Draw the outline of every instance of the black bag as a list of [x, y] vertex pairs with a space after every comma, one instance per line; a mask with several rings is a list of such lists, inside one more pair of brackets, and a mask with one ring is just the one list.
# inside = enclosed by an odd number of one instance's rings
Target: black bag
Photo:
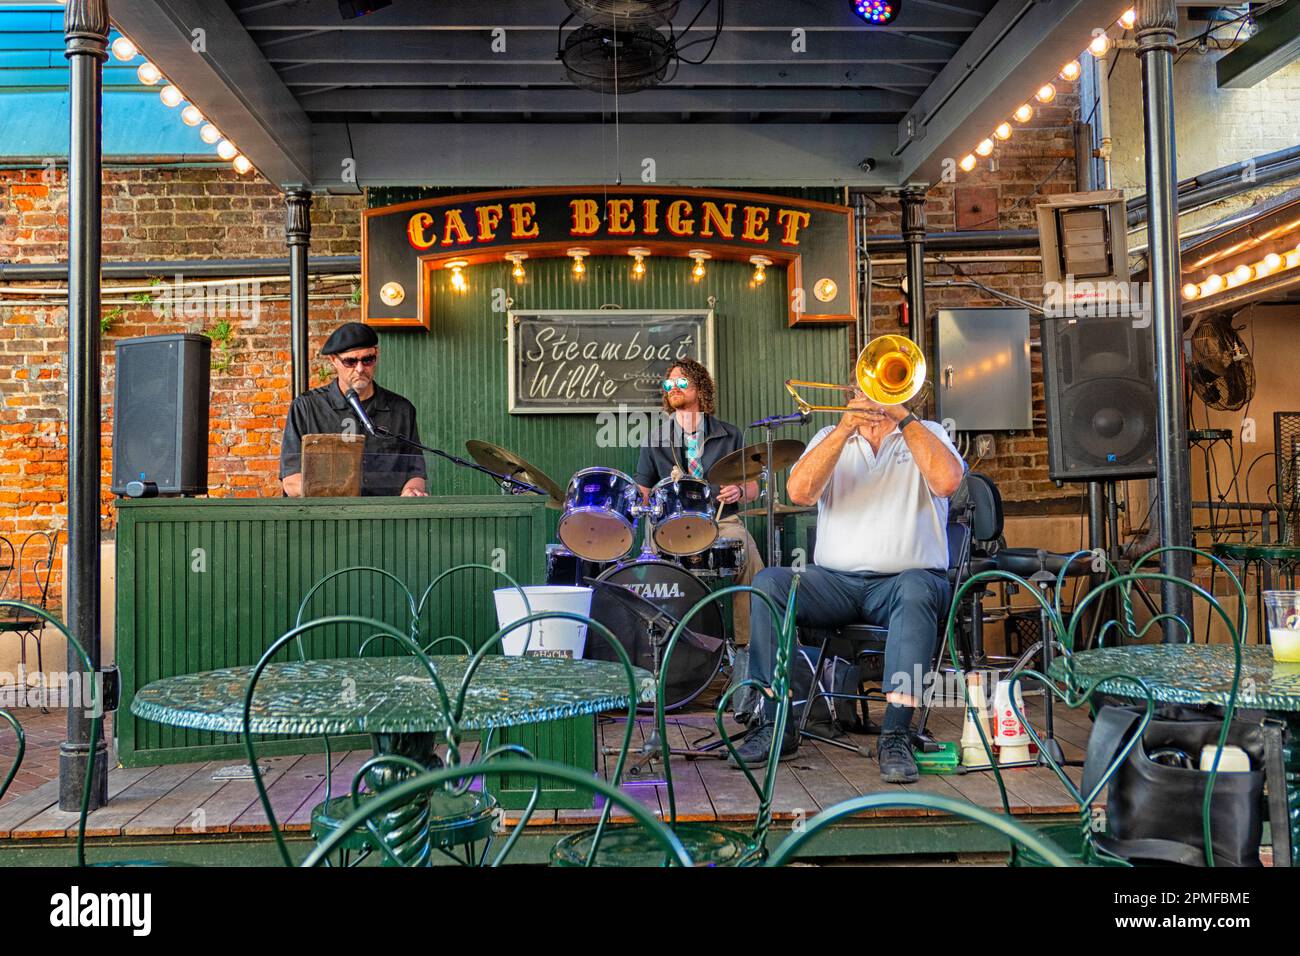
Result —
[[[836, 737], [849, 732], [864, 732], [865, 728], [859, 715], [858, 702], [850, 699], [819, 697], [813, 706], [806, 729], [821, 736]], [[819, 651], [815, 648], [798, 646], [792, 658], [791, 685], [794, 704], [790, 719], [796, 723], [801, 719], [805, 703], [813, 692], [813, 669]], [[823, 693], [848, 694], [861, 694], [861, 668], [838, 657], [828, 655], [822, 662], [819, 685]]]
[[[1095, 839], [1100, 848], [1136, 863], [1205, 866], [1202, 812], [1208, 773], [1198, 770], [1202, 746], [1217, 744], [1222, 725], [1222, 710], [1172, 706], [1158, 706], [1143, 734], [1107, 786], [1107, 832]], [[1237, 867], [1258, 866], [1264, 806], [1265, 731], [1258, 720], [1233, 719], [1226, 743], [1242, 748], [1251, 759], [1251, 772], [1220, 772], [1215, 780], [1211, 805], [1211, 832], [1215, 865]], [[1082, 789], [1087, 795], [1137, 728], [1145, 706], [1104, 706], [1098, 713], [1088, 743]], [[1191, 768], [1154, 761], [1150, 755], [1161, 753], [1190, 757]]]

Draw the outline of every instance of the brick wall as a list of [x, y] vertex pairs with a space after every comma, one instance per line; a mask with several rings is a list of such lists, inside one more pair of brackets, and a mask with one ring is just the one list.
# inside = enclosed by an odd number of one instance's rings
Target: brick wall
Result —
[[[938, 185], [928, 192], [926, 210], [928, 231], [952, 231], [957, 228], [956, 205], [962, 191], [977, 188], [993, 189], [997, 198], [996, 209], [979, 223], [978, 229], [1036, 229], [1034, 205], [1049, 195], [1075, 191], [1075, 169], [1071, 115], [1076, 98], [1063, 95], [1049, 107], [1039, 107], [1029, 126], [1017, 129], [1010, 140], [998, 146], [996, 170], [984, 159], [971, 174], [960, 173], [955, 183]], [[972, 466], [997, 482], [1005, 500], [1035, 502], [1035, 508], [1052, 500], [1074, 503], [1079, 500], [1079, 486], [1058, 487], [1047, 478], [1047, 448], [1038, 321], [1030, 320], [1034, 431], [1030, 433], [996, 433], [994, 454]], [[1042, 278], [1038, 262], [992, 262], [926, 266], [928, 281], [971, 278], [993, 289], [1036, 303], [1042, 302]], [[905, 330], [900, 325], [902, 298], [895, 285], [905, 271], [901, 265], [873, 268], [873, 276], [896, 287], [874, 287], [870, 333], [874, 335]], [[979, 289], [966, 286], [926, 289], [927, 313], [946, 308], [1009, 305]], [[897, 233], [902, 230], [899, 205], [893, 197], [874, 197], [869, 229], [874, 233]], [[1033, 255], [1036, 249], [1021, 249], [1003, 255]], [[977, 253], [961, 252], [950, 255], [957, 260]], [[886, 254], [878, 258], [899, 260], [902, 255]]]

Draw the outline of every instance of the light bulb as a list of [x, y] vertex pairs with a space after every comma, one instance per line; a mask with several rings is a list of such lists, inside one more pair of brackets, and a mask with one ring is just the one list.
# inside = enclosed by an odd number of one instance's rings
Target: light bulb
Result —
[[1284, 260], [1278, 253], [1271, 253], [1266, 255], [1263, 261], [1263, 266], [1270, 272], [1276, 271], [1282, 267]]
[[566, 250], [566, 255], [570, 256], [573, 260], [572, 269], [572, 274], [575, 279], [581, 279], [586, 273], [585, 257], [590, 254], [589, 250], [585, 248], [574, 247]]
[[755, 267], [752, 281], [755, 286], [762, 285], [766, 282], [766, 270], [767, 266], [771, 265], [771, 260], [763, 255], [750, 256], [750, 261]]
[[696, 260], [695, 264], [691, 271], [691, 274], [694, 280], [699, 281], [706, 275], [706, 270], [702, 260]]
[[1241, 284], [1247, 282], [1252, 278], [1254, 273], [1252, 267], [1246, 264], [1242, 264], [1235, 268], [1230, 276], [1230, 284]]
[[450, 283], [453, 289], [458, 292], [463, 292], [467, 290], [467, 282], [462, 270], [468, 265], [468, 261], [463, 259], [458, 259], [454, 260], [450, 260], [444, 263], [444, 268], [450, 269], [452, 273]]
[[585, 275], [586, 269], [585, 264], [582, 258], [578, 257], [574, 261], [572, 269], [574, 275], [578, 277]]
[[1285, 263], [1287, 268], [1294, 268], [1300, 265], [1300, 249], [1299, 249], [1286, 252], [1284, 256]]
[[522, 261], [528, 257], [528, 253], [518, 252], [512, 252], [506, 254], [505, 258], [513, 264], [511, 272], [513, 278], [518, 282], [522, 282], [526, 276], [525, 271], [522, 265]]
[[1029, 122], [1033, 115], [1033, 107], [1028, 103], [1024, 103], [1014, 112], [1013, 116], [1016, 121], [1022, 124]]
[[138, 50], [132, 41], [124, 36], [120, 36], [115, 39], [111, 45], [112, 54], [118, 61], [128, 61], [134, 58], [138, 55]]
[[1225, 284], [1223, 277], [1216, 273], [1212, 273], [1202, 282], [1202, 287], [1204, 294], [1213, 294], [1221, 291]]
[[158, 68], [150, 62], [146, 61], [137, 68], [137, 76], [141, 83], [152, 86], [156, 84], [162, 79], [162, 75]]
[[1121, 17], [1118, 22], [1125, 29], [1132, 29], [1136, 21], [1136, 10], [1130, 7]]
[[223, 139], [217, 144], [217, 153], [220, 158], [224, 160], [232, 160], [238, 153], [238, 149], [229, 140]]
[[1078, 60], [1072, 60], [1064, 65], [1058, 75], [1064, 80], [1071, 82], [1077, 80], [1081, 73], [1081, 65]]
[[992, 139], [986, 138], [979, 143], [975, 148], [975, 153], [982, 157], [987, 157], [993, 152], [994, 144]]
[[241, 154], [233, 159], [232, 164], [235, 170], [242, 175], [247, 173], [253, 168], [251, 161]]
[[959, 163], [959, 166], [963, 171], [968, 172], [972, 171], [975, 167], [977, 163], [976, 157], [972, 154], [966, 154]]
[[1003, 141], [1008, 140], [1012, 134], [1012, 127], [1009, 122], [1004, 122], [998, 125], [994, 131], [994, 137]]
[[204, 121], [204, 117], [197, 107], [191, 104], [186, 106], [182, 111], [181, 118], [184, 123], [189, 126], [196, 126]]
[[1200, 294], [1200, 288], [1196, 283], [1188, 282], [1183, 287], [1182, 293], [1184, 298], [1189, 300], [1194, 299]]
[[1108, 36], [1104, 33], [1100, 33], [1095, 35], [1089, 45], [1089, 51], [1094, 57], [1101, 58], [1107, 54], [1110, 46], [1110, 41]]
[[176, 107], [182, 102], [184, 98], [182, 93], [176, 86], [169, 84], [160, 91], [160, 97], [163, 103], [169, 107]]
[[222, 135], [218, 128], [210, 123], [206, 123], [200, 130], [200, 137], [205, 143], [214, 144], [222, 139]]
[[1045, 84], [1036, 92], [1035, 97], [1040, 103], [1046, 104], [1051, 102], [1056, 96], [1056, 89], [1052, 83]]
[[632, 278], [638, 280], [644, 277], [647, 271], [646, 266], [644, 261], [645, 257], [651, 254], [651, 250], [643, 247], [633, 247], [628, 250], [628, 255], [632, 256], [634, 261], [631, 271]]
[[632, 275], [637, 278], [642, 278], [646, 273], [646, 267], [643, 259], [637, 257], [632, 268]]

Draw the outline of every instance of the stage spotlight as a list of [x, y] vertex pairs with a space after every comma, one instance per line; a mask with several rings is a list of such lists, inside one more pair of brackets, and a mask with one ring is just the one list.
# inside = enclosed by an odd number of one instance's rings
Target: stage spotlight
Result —
[[892, 23], [901, 11], [902, 4], [901, 0], [852, 0], [852, 7], [857, 16], [872, 25], [882, 26]]

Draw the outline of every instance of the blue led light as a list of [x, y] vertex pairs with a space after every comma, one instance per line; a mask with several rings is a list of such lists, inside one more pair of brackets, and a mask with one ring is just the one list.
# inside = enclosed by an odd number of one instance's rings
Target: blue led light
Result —
[[901, 8], [901, 0], [852, 0], [855, 13], [868, 23], [875, 25], [884, 25], [893, 21]]

